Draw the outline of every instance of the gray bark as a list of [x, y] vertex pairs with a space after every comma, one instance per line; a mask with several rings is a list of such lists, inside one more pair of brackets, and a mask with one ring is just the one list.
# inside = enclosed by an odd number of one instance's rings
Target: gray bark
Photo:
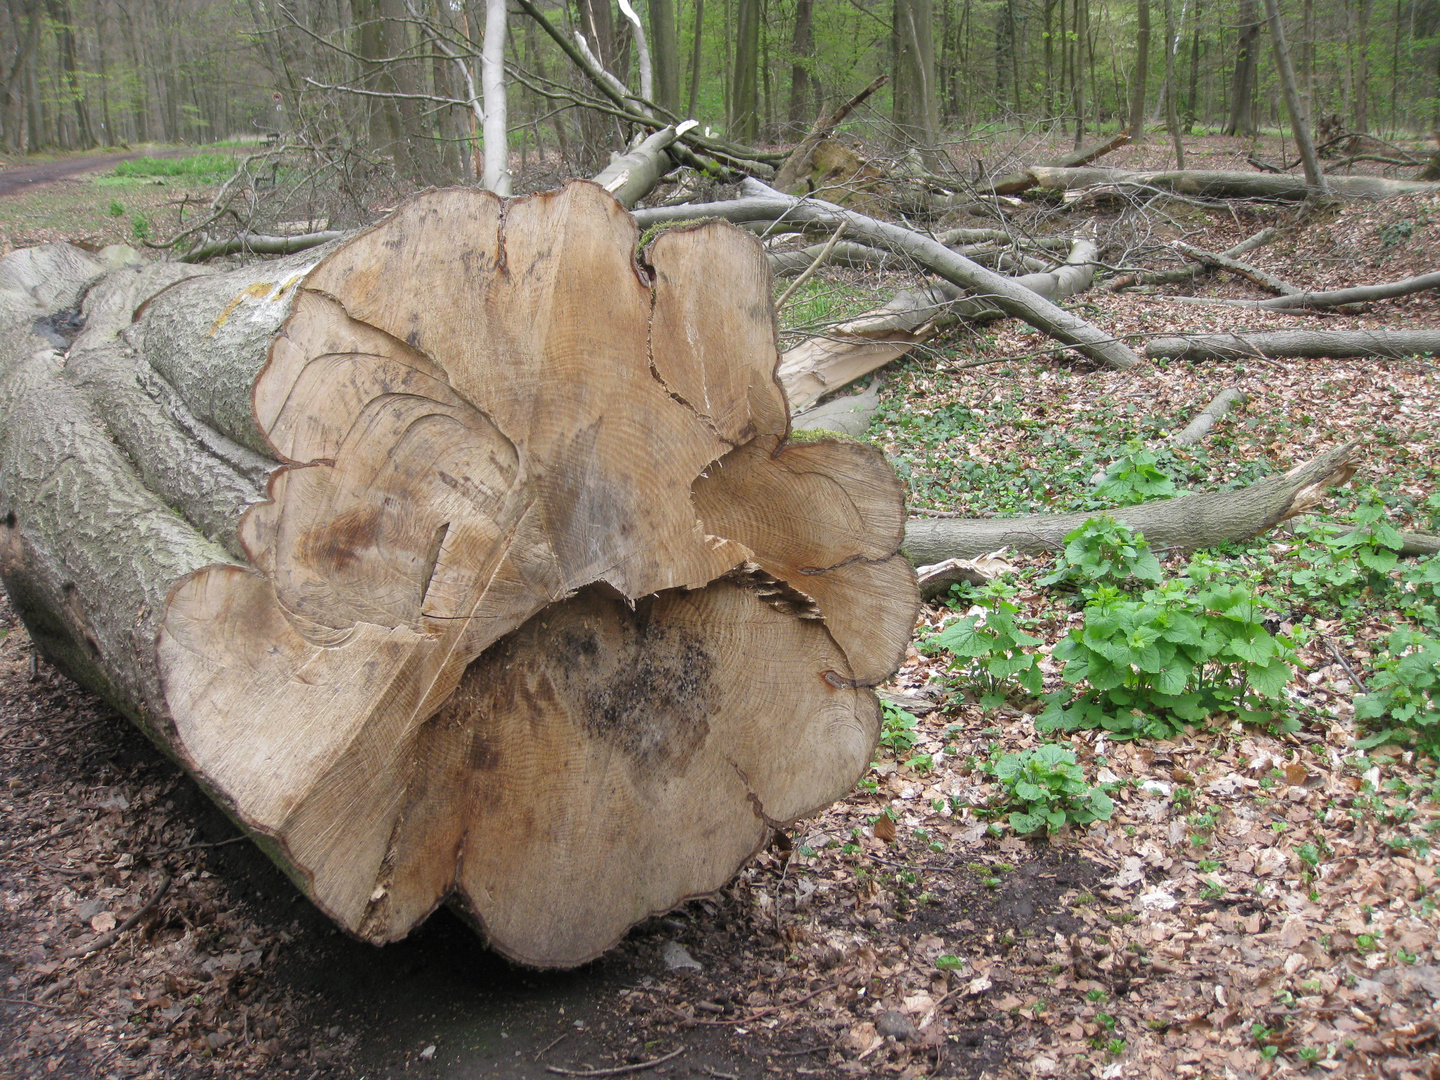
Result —
[[[1311, 190], [1303, 178], [1286, 174], [1270, 175], [1224, 171], [1201, 170], [1146, 172], [1095, 167], [1070, 169], [1037, 167], [1030, 170], [1035, 186], [1054, 190], [1078, 190], [1102, 185], [1135, 186], [1166, 190], [1185, 195], [1218, 198], [1281, 199], [1305, 199]], [[1428, 193], [1440, 190], [1440, 185], [1415, 181], [1403, 181], [1367, 176], [1344, 176], [1327, 178], [1329, 194], [1351, 197], [1387, 198], [1405, 194]]]
[[168, 590], [177, 580], [201, 566], [232, 561], [225, 550], [205, 538], [142, 482], [128, 458], [108, 435], [100, 413], [70, 380], [85, 380], [84, 370], [70, 371], [48, 337], [35, 334], [36, 300], [12, 287], [33, 273], [46, 315], [71, 307], [106, 267], [64, 244], [12, 254], [0, 263], [0, 338], [8, 361], [0, 366], [0, 575], [39, 652], [67, 675], [110, 700], [163, 747], [171, 742], [154, 655], [154, 643]]
[[1170, 445], [1177, 447], [1188, 447], [1194, 445], [1203, 439], [1217, 420], [1225, 416], [1234, 405], [1241, 404], [1247, 399], [1244, 392], [1237, 387], [1232, 386], [1225, 389], [1213, 399], [1188, 425], [1169, 439]]
[[1247, 487], [1230, 491], [1200, 493], [1103, 511], [988, 519], [911, 519], [906, 526], [905, 552], [915, 565], [935, 564], [951, 558], [972, 558], [1007, 546], [1019, 552], [1035, 553], [1060, 549], [1064, 536], [1098, 513], [1107, 513], [1145, 535], [1154, 548], [1164, 550], [1194, 550], [1252, 536], [1269, 529], [1308, 506], [1320, 488], [1345, 481], [1353, 472], [1354, 444], [1346, 444], [1282, 475], [1269, 477]]
[[1166, 358], [1191, 361], [1210, 360], [1229, 360], [1246, 357], [1342, 358], [1365, 357], [1397, 358], [1440, 353], [1440, 329], [1421, 330], [1333, 331], [1293, 330], [1248, 334], [1209, 334], [1154, 338], [1146, 346], [1146, 355], [1153, 359]]
[[1287, 111], [1292, 125], [1292, 133], [1300, 150], [1307, 186], [1320, 195], [1327, 193], [1327, 179], [1321, 168], [1305, 112], [1301, 105], [1278, 6], [1278, 0], [1263, 0], [1272, 40], [1273, 49]]

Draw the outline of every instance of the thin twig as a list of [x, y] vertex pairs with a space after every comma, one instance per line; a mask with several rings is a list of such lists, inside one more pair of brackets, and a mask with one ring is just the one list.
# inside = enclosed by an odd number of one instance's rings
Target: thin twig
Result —
[[143, 857], [151, 859], [177, 854], [200, 849], [216, 848], [242, 842], [248, 839], [244, 834], [221, 841], [196, 843], [169, 849], [163, 849], [145, 852]]
[[838, 982], [832, 982], [793, 1001], [766, 1007], [755, 1011], [745, 1017], [722, 1020], [696, 1020], [692, 1022], [695, 1026], [735, 1026], [748, 1023], [772, 1014], [782, 1009], [797, 1006], [803, 1004], [824, 993], [834, 989], [838, 986]]
[[66, 950], [61, 954], [64, 959], [84, 957], [106, 949], [132, 928], [153, 909], [168, 892], [172, 883], [172, 878], [167, 874], [163, 879], [160, 886], [149, 900], [113, 930], [76, 949]]
[[549, 1043], [536, 1054], [534, 1060], [537, 1062], [547, 1053], [552, 1049], [570, 1033], [568, 1032], [563, 1032]]
[[798, 288], [806, 282], [825, 262], [846, 229], [847, 223], [843, 221], [836, 229], [821, 251], [807, 269], [800, 274], [785, 291], [775, 304], [775, 310], [778, 314]]
[[649, 1061], [631, 1065], [600, 1069], [574, 1070], [552, 1065], [546, 1066], [547, 1071], [554, 1074], [578, 1077], [600, 1077], [620, 1075], [647, 1070], [683, 1054], [687, 1048], [683, 1046], [667, 1054]]
[[0, 998], [0, 1004], [43, 1009], [60, 1009], [65, 1007], [58, 1004], [36, 1001], [21, 999]]
[[1354, 686], [1362, 692], [1366, 691], [1365, 683], [1329, 637], [1325, 637], [1324, 639], [1331, 653], [1350, 677]]

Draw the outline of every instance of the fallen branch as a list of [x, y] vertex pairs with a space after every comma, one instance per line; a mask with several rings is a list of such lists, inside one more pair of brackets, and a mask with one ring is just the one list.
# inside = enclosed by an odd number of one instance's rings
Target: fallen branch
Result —
[[[1080, 149], [1045, 163], [1042, 168], [1075, 168], [1087, 166], [1100, 157], [1130, 142], [1130, 135], [1128, 131], [1115, 136], [1107, 142]], [[1018, 194], [1036, 185], [1034, 171], [1026, 168], [1002, 176], [979, 186], [997, 195], [1009, 195]]]
[[[1031, 170], [1037, 187], [1070, 192], [1100, 186], [1141, 187], [1200, 197], [1303, 200], [1310, 191], [1303, 177], [1223, 171], [1185, 170], [1151, 172], [1101, 168], [1052, 168], [1038, 167]], [[1352, 197], [1386, 198], [1406, 194], [1436, 192], [1440, 186], [1433, 183], [1394, 180], [1367, 176], [1327, 177], [1328, 194]]]
[[631, 208], [654, 188], [664, 174], [672, 169], [675, 163], [666, 151], [683, 134], [695, 126], [694, 120], [679, 125], [666, 127], [652, 134], [623, 154], [616, 154], [608, 165], [592, 179], [613, 195], [627, 209]]
[[1210, 360], [1229, 360], [1245, 357], [1274, 358], [1335, 358], [1380, 357], [1396, 359], [1411, 356], [1440, 353], [1440, 329], [1323, 331], [1305, 329], [1245, 334], [1206, 334], [1153, 338], [1145, 346], [1146, 355], [1152, 359], [1164, 358], [1193, 361]]
[[1440, 288], [1440, 271], [1395, 282], [1320, 292], [1302, 292], [1261, 301], [1241, 302], [1264, 310], [1320, 309], [1387, 299]]
[[1247, 399], [1244, 393], [1239, 387], [1231, 386], [1222, 391], [1182, 430], [1170, 438], [1169, 442], [1172, 447], [1188, 447], [1194, 445], [1202, 440], [1216, 421], [1226, 415], [1234, 405], [1241, 404]]
[[[907, 353], [943, 328], [961, 320], [982, 321], [1005, 315], [985, 298], [963, 296], [958, 288], [948, 283], [938, 283], [915, 292], [903, 291], [882, 307], [845, 322], [790, 349], [782, 357], [779, 374], [793, 408], [805, 408], [825, 394], [830, 393]], [[1053, 271], [1022, 276], [1011, 280], [1050, 302], [1084, 290], [1091, 284], [1097, 250], [1093, 240], [1075, 240], [1065, 265]]]
[[1282, 296], [1295, 296], [1303, 291], [1262, 269], [1252, 266], [1224, 253], [1213, 253], [1178, 240], [1173, 242], [1175, 249], [1207, 266], [1223, 269], [1233, 274], [1247, 279]]
[[[1127, 273], [1111, 279], [1104, 286], [1107, 291], [1115, 292], [1134, 286], [1173, 284], [1189, 281], [1198, 277], [1202, 269], [1208, 268], [1204, 263], [1187, 265], [1167, 270], [1142, 273]], [[1279, 231], [1273, 227], [1269, 227], [1219, 254], [1232, 259], [1237, 259], [1241, 256], [1259, 248], [1274, 238]]]
[[792, 421], [792, 431], [826, 431], [854, 437], [864, 434], [878, 408], [880, 382], [878, 378], [869, 388], [860, 394], [838, 397], [798, 415]]
[[673, 1059], [684, 1053], [687, 1048], [681, 1047], [660, 1057], [644, 1062], [629, 1065], [598, 1069], [575, 1070], [551, 1065], [546, 1065], [546, 1070], [553, 1074], [576, 1077], [603, 1077], [623, 1075], [648, 1070]]
[[225, 240], [204, 244], [179, 257], [176, 261], [184, 263], [194, 263], [232, 254], [285, 255], [297, 253], [338, 239], [347, 234], [339, 230], [326, 230], [293, 236], [276, 236], [248, 233], [242, 233]]
[[854, 238], [909, 255], [921, 266], [956, 285], [983, 295], [995, 307], [1024, 321], [1109, 367], [1122, 370], [1135, 366], [1140, 360], [1126, 345], [1091, 324], [1058, 307], [1015, 280], [997, 274], [916, 232], [820, 201], [791, 199], [751, 178], [741, 186], [750, 193], [787, 200], [787, 218], [832, 228], [845, 221], [849, 232]]
[[155, 893], [139, 908], [113, 930], [99, 936], [84, 946], [62, 952], [61, 956], [65, 959], [84, 957], [106, 949], [137, 924], [152, 910], [168, 892], [172, 883], [172, 878], [166, 874]]
[[1318, 505], [1326, 488], [1345, 483], [1355, 472], [1355, 443], [1348, 443], [1280, 475], [1268, 477], [1246, 487], [1228, 491], [1200, 493], [1101, 511], [986, 519], [911, 519], [907, 524], [903, 550], [915, 565], [934, 564], [953, 558], [971, 559], [1006, 546], [1022, 554], [1059, 550], [1066, 535], [1099, 513], [1107, 513], [1143, 534], [1156, 550], [1196, 550], [1254, 536]]

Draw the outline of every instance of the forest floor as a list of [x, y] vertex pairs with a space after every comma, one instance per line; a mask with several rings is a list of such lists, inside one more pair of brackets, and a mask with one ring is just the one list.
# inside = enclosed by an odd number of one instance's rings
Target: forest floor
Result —
[[[1287, 692], [1292, 732], [1223, 718], [1134, 742], [1087, 730], [1061, 736], [1090, 782], [1110, 788], [1113, 817], [1039, 838], [1014, 835], [993, 765], [1044, 740], [1025, 694], [982, 708], [972, 674], [930, 640], [971, 602], [926, 607], [911, 654], [886, 693], [895, 703], [875, 765], [852, 794], [752, 861], [727, 888], [640, 925], [604, 958], [571, 973], [514, 970], [444, 910], [407, 941], [378, 950], [340, 936], [179, 771], [121, 719], [37, 659], [7, 607], [0, 621], [0, 1072], [19, 1077], [547, 1077], [657, 1063], [637, 1075], [680, 1077], [1103, 1077], [1440, 1076], [1440, 919], [1433, 842], [1440, 815], [1436, 762], [1399, 746], [1357, 751], [1353, 703], [1393, 627], [1417, 625], [1403, 588], [1352, 576], [1303, 523], [1218, 554], [1275, 604], [1274, 625], [1295, 640], [1300, 670]], [[1440, 383], [1436, 359], [1155, 364], [1116, 374], [1056, 354], [1025, 326], [1003, 323], [954, 333], [892, 369], [871, 438], [896, 460], [916, 507], [1001, 514], [1094, 506], [1089, 477], [1138, 441], [1155, 448], [1226, 385], [1241, 385], [1249, 399], [1200, 446], [1161, 461], [1183, 487], [1245, 484], [1358, 438], [1365, 471], [1316, 518], [1344, 523], [1367, 506], [1383, 505], [1398, 528], [1440, 529]], [[1388, 281], [1440, 267], [1440, 199], [1413, 197], [1319, 208], [1162, 206], [1050, 208], [1015, 225], [1055, 233], [1095, 221], [1118, 261], [1157, 261], [1168, 238], [1219, 251], [1269, 223], [1284, 226], [1282, 238], [1249, 258], [1300, 286]], [[1282, 316], [1093, 290], [1070, 302], [1094, 323], [1136, 338], [1185, 330], [1436, 325], [1433, 293], [1386, 301], [1362, 316]], [[1077, 617], [1072, 595], [1039, 585], [1048, 558], [1012, 559], [1017, 619], [1037, 637], [1048, 690], [1061, 682], [1049, 650]], [[810, 288], [797, 311], [855, 306], [905, 285], [896, 277], [834, 271]], [[1187, 291], [1205, 297], [1258, 296], [1250, 284], [1212, 276]], [[67, 956], [100, 941], [138, 912], [138, 923], [99, 952]], [[1210, 166], [1246, 149], [1229, 139]]]

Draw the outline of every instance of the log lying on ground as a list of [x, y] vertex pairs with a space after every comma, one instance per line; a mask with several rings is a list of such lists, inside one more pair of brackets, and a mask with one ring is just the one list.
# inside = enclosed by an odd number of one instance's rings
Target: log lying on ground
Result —
[[[1040, 166], [1044, 168], [1078, 168], [1088, 165], [1100, 157], [1127, 144], [1130, 140], [1130, 132], [1123, 132], [1106, 142], [1073, 151]], [[1000, 176], [987, 183], [976, 185], [981, 190], [985, 190], [997, 195], [1012, 195], [1021, 193], [1035, 186], [1034, 169], [1026, 168]]]
[[[782, 357], [779, 375], [794, 408], [799, 409], [910, 352], [945, 327], [963, 319], [980, 321], [1001, 317], [1005, 314], [982, 298], [963, 296], [955, 286], [943, 282], [917, 291], [901, 291], [885, 305], [836, 326], [789, 349]], [[1075, 240], [1065, 265], [1054, 271], [1020, 276], [1014, 281], [1050, 302], [1085, 290], [1091, 285], [1098, 250], [1092, 239]], [[858, 422], [852, 415], [849, 424]]]
[[1171, 446], [1182, 448], [1192, 446], [1202, 441], [1216, 422], [1227, 414], [1233, 406], [1244, 403], [1246, 396], [1239, 387], [1231, 386], [1223, 390], [1204, 407], [1187, 425], [1168, 440]]
[[1440, 288], [1440, 271], [1399, 281], [1327, 291], [1300, 291], [1259, 301], [1225, 300], [1226, 305], [1248, 307], [1253, 309], [1286, 311], [1327, 309], [1388, 299]]
[[[1077, 191], [1100, 186], [1140, 187], [1169, 191], [1183, 195], [1216, 198], [1303, 200], [1311, 193], [1303, 177], [1284, 174], [1277, 175], [1203, 170], [1149, 172], [1092, 167], [1067, 169], [1037, 167], [1029, 170], [1035, 187], [1063, 191]], [[1350, 197], [1386, 198], [1408, 194], [1440, 192], [1439, 184], [1367, 176], [1333, 176], [1326, 179], [1329, 194]]]
[[1145, 346], [1146, 355], [1153, 359], [1165, 358], [1191, 361], [1235, 359], [1245, 357], [1274, 358], [1338, 358], [1375, 357], [1396, 358], [1440, 354], [1440, 329], [1324, 331], [1306, 329], [1242, 334], [1203, 334], [1153, 338]]
[[[909, 639], [918, 600], [911, 566], [896, 552], [904, 529], [900, 485], [877, 451], [842, 441], [789, 444], [764, 253], [753, 238], [718, 222], [663, 233], [637, 262], [635, 222], [596, 185], [578, 181], [555, 193], [510, 201], [463, 189], [419, 195], [381, 224], [322, 251], [220, 275], [192, 267], [153, 267], [107, 275], [85, 297], [86, 326], [64, 359], [37, 336], [29, 291], [0, 292], [6, 353], [0, 385], [0, 575], [39, 650], [60, 668], [106, 697], [187, 768], [322, 909], [349, 931], [375, 943], [398, 939], [447, 900], [508, 957], [535, 966], [571, 966], [597, 955], [639, 919], [722, 885], [777, 827], [840, 797], [868, 764], [880, 727], [873, 687], [894, 671]], [[69, 307], [98, 269], [64, 248], [47, 301]], [[130, 381], [132, 397], [106, 405], [105, 393]]]
[[[1335, 448], [1310, 462], [1241, 489], [1200, 493], [1103, 511], [1143, 533], [1154, 548], [1164, 550], [1196, 550], [1256, 535], [1318, 504], [1326, 487], [1342, 484], [1354, 474], [1354, 443]], [[986, 519], [942, 518], [913, 519], [907, 524], [904, 550], [916, 565], [935, 564], [952, 558], [969, 559], [1006, 547], [1026, 554], [1061, 549], [1064, 537], [1099, 511]]]

